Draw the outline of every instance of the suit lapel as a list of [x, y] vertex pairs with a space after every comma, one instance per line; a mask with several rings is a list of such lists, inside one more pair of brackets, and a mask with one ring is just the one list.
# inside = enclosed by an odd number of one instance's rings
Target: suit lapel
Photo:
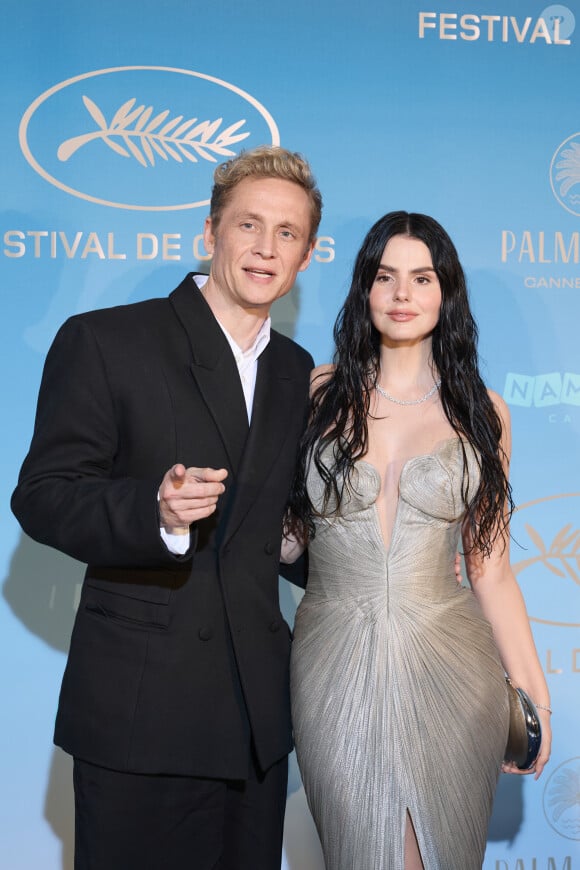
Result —
[[243, 393], [236, 364], [227, 340], [203, 296], [193, 281], [193, 273], [190, 273], [182, 283], [169, 297], [177, 315], [188, 335], [192, 354], [191, 372], [203, 399], [214, 421], [235, 475], [239, 468], [248, 434], [248, 419]]
[[258, 369], [250, 429], [240, 469], [235, 498], [224, 535], [224, 541], [232, 536], [262, 490], [265, 482], [273, 474], [273, 467], [285, 442], [289, 429], [289, 421], [296, 410], [294, 406], [295, 394], [295, 382], [287, 371], [284, 357], [278, 350], [276, 339], [273, 333], [271, 341], [259, 358]]

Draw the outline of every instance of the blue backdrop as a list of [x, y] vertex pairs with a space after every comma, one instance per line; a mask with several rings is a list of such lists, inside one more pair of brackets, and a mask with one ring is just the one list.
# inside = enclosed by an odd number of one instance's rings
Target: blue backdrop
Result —
[[[346, 290], [354, 255], [370, 223], [387, 211], [400, 208], [431, 213], [451, 232], [467, 271], [486, 381], [506, 398], [513, 415], [514, 452], [511, 478], [519, 510], [515, 517], [513, 557], [554, 701], [553, 759], [541, 780], [502, 777], [489, 836], [485, 870], [571, 870], [580, 866], [580, 752], [578, 744], [580, 665], [580, 265], [580, 10], [577, 3], [545, 6], [532, 0], [449, 0], [429, 6], [410, 0], [256, 2], [221, 0], [205, 5], [178, 0], [155, 4], [103, 0], [97, 5], [61, 0], [57, 7], [31, 0], [3, 8], [0, 44], [3, 68], [0, 181], [3, 198], [1, 218], [3, 443], [0, 541], [4, 596], [1, 601], [3, 809], [0, 863], [11, 870], [71, 868], [72, 808], [69, 760], [51, 745], [54, 712], [83, 566], [24, 538], [8, 508], [9, 497], [29, 441], [43, 358], [59, 324], [72, 313], [168, 293], [189, 269], [203, 267], [207, 257], [200, 239], [215, 161], [262, 142], [278, 142], [309, 157], [325, 197], [325, 211], [315, 259], [290, 296], [276, 304], [274, 324], [306, 346], [319, 364], [330, 359], [332, 325]], [[294, 763], [288, 802], [284, 862], [291, 870], [321, 870], [322, 860]], [[296, 602], [282, 583], [282, 602], [290, 617]]]

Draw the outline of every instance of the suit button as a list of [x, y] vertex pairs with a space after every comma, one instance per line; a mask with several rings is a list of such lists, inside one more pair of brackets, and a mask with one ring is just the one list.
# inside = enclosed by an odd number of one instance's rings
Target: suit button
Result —
[[274, 547], [272, 543], [271, 542], [267, 542], [264, 547], [264, 552], [268, 555], [272, 555], [274, 552]]
[[281, 624], [282, 624], [280, 619], [275, 619], [270, 623], [269, 628], [272, 633], [276, 633], [281, 628]]
[[213, 636], [213, 631], [211, 627], [203, 627], [199, 629], [198, 634], [199, 639], [203, 641], [209, 641]]

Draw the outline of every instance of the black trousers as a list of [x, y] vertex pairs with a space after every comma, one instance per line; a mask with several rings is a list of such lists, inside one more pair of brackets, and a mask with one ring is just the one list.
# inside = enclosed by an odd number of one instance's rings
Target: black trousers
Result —
[[186, 776], [146, 775], [112, 771], [75, 758], [74, 763], [75, 819], [75, 870], [280, 870], [284, 815], [287, 785], [287, 757], [277, 763], [264, 774], [257, 772], [247, 781], [206, 779]]

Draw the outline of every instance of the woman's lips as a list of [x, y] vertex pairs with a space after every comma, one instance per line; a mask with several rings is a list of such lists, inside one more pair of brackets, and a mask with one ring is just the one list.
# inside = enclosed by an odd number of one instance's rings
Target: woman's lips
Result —
[[411, 312], [401, 311], [392, 311], [388, 312], [388, 316], [392, 319], [398, 322], [406, 322], [412, 320], [417, 315]]

